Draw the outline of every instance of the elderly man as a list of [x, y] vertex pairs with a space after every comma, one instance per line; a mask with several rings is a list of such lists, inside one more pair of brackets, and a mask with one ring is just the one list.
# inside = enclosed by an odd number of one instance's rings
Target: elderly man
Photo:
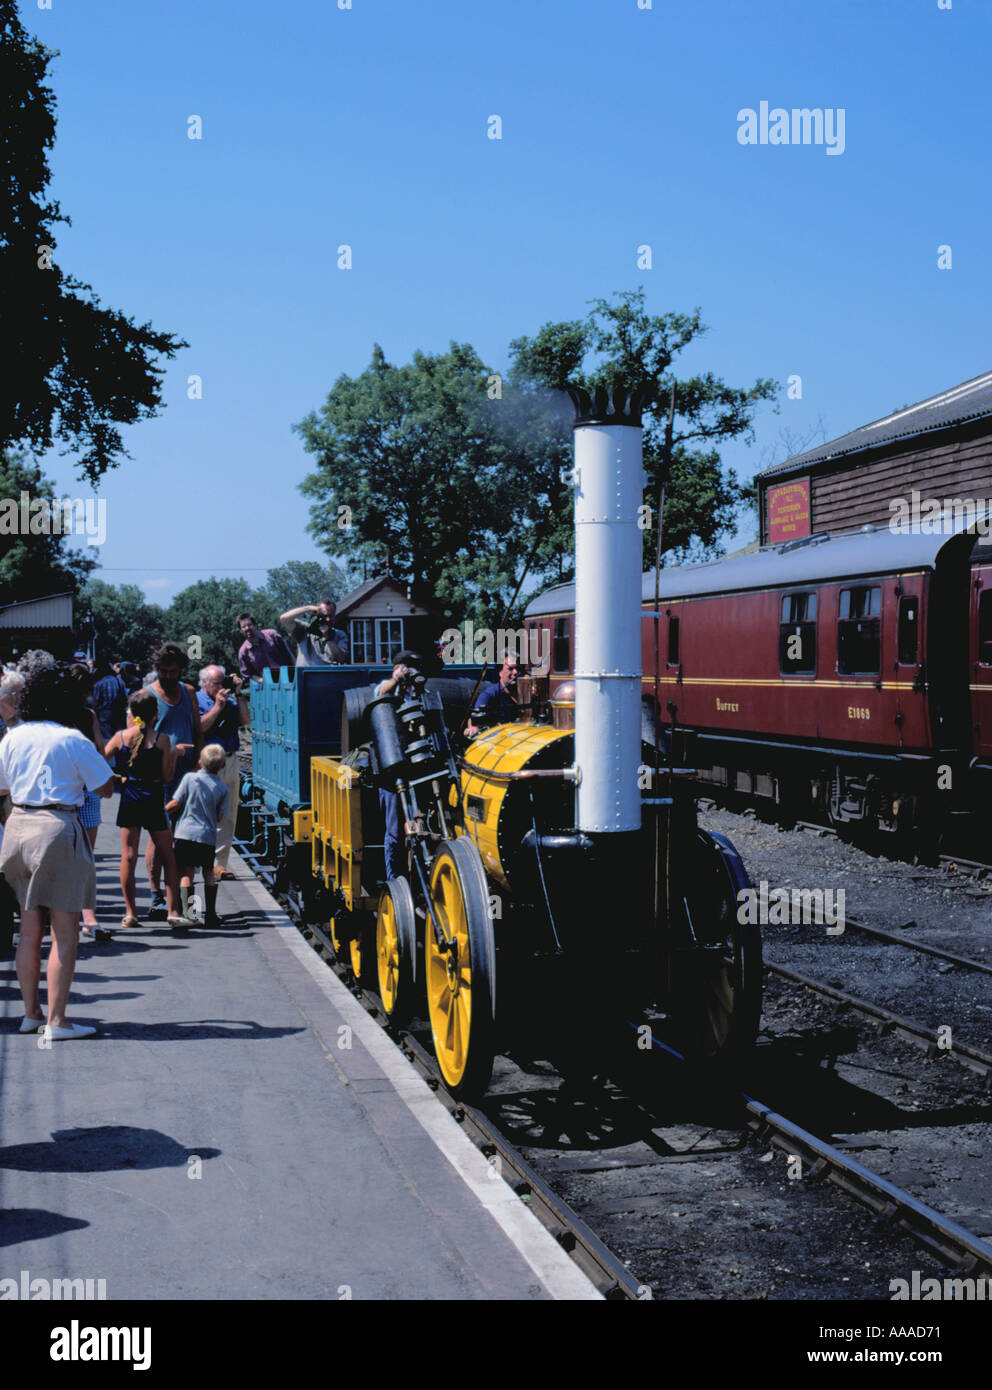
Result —
[[[333, 626], [337, 608], [333, 599], [325, 598], [318, 604], [304, 605], [287, 611], [280, 616], [280, 620], [298, 643], [296, 664], [300, 666], [319, 666], [324, 664], [345, 663], [349, 662], [349, 641], [345, 632]], [[298, 616], [304, 613], [316, 614], [308, 623], [300, 621]]]
[[226, 678], [222, 666], [209, 665], [200, 670], [200, 687], [197, 698], [205, 743], [219, 744], [228, 757], [220, 776], [227, 790], [226, 812], [218, 830], [214, 868], [215, 875], [220, 879], [230, 879], [234, 876], [228, 871], [228, 859], [234, 835], [239, 798], [239, 728], [250, 724], [250, 712], [247, 700], [241, 693], [243, 682], [237, 674]]
[[250, 612], [242, 612], [237, 619], [239, 630], [244, 639], [238, 653], [239, 669], [244, 680], [250, 679], [261, 683], [264, 669], [269, 668], [276, 670], [283, 666], [289, 667], [295, 665], [293, 654], [284, 638], [273, 629], [259, 629], [255, 618]]

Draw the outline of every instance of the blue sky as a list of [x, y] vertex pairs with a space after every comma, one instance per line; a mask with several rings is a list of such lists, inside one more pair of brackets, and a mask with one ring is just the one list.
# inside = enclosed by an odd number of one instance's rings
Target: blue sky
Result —
[[[191, 343], [167, 369], [163, 415], [127, 432], [132, 459], [104, 481], [109, 523], [99, 578], [142, 584], [149, 599], [163, 603], [196, 578], [243, 574], [252, 584], [289, 558], [322, 558], [307, 533], [308, 505], [296, 488], [311, 464], [290, 426], [319, 405], [338, 373], [360, 374], [377, 340], [392, 361], [466, 340], [498, 371], [513, 337], [584, 312], [587, 300], [644, 284], [652, 313], [700, 307], [710, 331], [680, 359], [684, 371], [712, 370], [735, 384], [801, 375], [803, 396], [759, 413], [755, 445], [727, 447], [723, 458], [745, 476], [778, 460], [822, 418], [829, 438], [988, 369], [990, 205], [985, 101], [992, 20], [985, 0], [776, 0], [652, 0], [444, 0], [282, 0], [50, 0], [21, 1], [24, 23], [60, 54], [51, 68], [59, 118], [52, 190], [74, 222], [59, 233], [58, 261], [113, 306]], [[737, 112], [761, 103], [845, 110], [844, 154], [818, 146], [741, 146]], [[44, 466], [72, 496], [80, 493], [69, 459], [49, 458]], [[337, 269], [337, 247], [351, 245], [353, 269]], [[651, 246], [653, 269], [637, 269], [637, 247]], [[202, 377], [202, 400], [187, 399], [189, 375]], [[486, 138], [489, 116], [502, 118], [502, 140]], [[951, 246], [952, 269], [938, 270], [938, 246]], [[202, 118], [202, 140], [187, 138], [191, 115]]]

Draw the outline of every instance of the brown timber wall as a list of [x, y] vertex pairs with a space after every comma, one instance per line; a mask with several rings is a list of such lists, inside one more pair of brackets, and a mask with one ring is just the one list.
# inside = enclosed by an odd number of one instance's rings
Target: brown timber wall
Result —
[[[867, 524], [888, 525], [892, 515], [891, 500], [904, 497], [909, 504], [913, 488], [924, 498], [982, 500], [992, 506], [992, 424], [985, 420], [910, 443], [899, 443], [824, 464], [797, 468], [797, 475], [811, 474], [811, 531], [846, 532]], [[768, 535], [767, 490], [793, 475], [779, 474], [762, 481], [762, 529], [764, 541]]]

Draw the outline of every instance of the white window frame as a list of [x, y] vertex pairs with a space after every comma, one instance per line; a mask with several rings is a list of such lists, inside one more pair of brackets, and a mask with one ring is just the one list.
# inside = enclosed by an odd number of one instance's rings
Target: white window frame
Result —
[[[375, 646], [377, 657], [377, 664], [386, 665], [390, 663], [393, 651], [404, 648], [404, 619], [400, 618], [375, 618]], [[388, 637], [389, 626], [393, 624], [398, 625], [399, 631], [398, 638]]]

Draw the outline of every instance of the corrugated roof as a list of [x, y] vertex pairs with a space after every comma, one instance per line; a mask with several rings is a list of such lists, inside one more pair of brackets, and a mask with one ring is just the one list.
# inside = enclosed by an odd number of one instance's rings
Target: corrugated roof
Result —
[[72, 628], [72, 592], [68, 591], [62, 594], [46, 596], [0, 607], [0, 629], [20, 628]]
[[[775, 547], [697, 565], [678, 566], [661, 570], [660, 594], [662, 601], [711, 594], [739, 592], [761, 588], [811, 584], [835, 579], [864, 577], [932, 568], [941, 549], [960, 531], [934, 535], [917, 533], [894, 533], [887, 528], [811, 539], [803, 543]], [[573, 611], [575, 600], [574, 583], [553, 588], [533, 600], [524, 612], [526, 617]], [[642, 602], [654, 602], [655, 572], [648, 571], [642, 578]]]
[[955, 424], [992, 415], [992, 372], [988, 372], [895, 413], [865, 425], [821, 446], [790, 458], [758, 475], [763, 480], [781, 473], [791, 473], [811, 465], [883, 445], [897, 440], [931, 432]]

